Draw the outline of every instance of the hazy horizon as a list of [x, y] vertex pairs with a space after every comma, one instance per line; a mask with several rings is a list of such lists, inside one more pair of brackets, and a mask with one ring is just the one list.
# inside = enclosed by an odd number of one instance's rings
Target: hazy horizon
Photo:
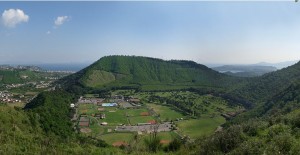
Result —
[[[12, 62], [6, 61], [8, 62], [1, 62], [0, 60], [0, 65], [10, 65], [14, 66], [19, 65], [57, 65], [61, 64], [62, 65], [89, 65], [95, 62], [101, 58], [100, 56], [100, 58], [94, 61], [75, 62], [52, 62], [48, 63], [48, 62], [35, 61], [22, 63], [20, 62]], [[195, 61], [197, 63], [212, 67], [214, 66], [231, 65], [256, 65], [265, 63], [268, 64], [274, 64], [287, 63], [291, 63], [300, 61], [300, 60], [286, 60], [288, 61], [272, 62], [265, 62], [263, 61], [251, 63], [203, 63]], [[166, 61], [173, 60], [182, 60], [193, 61], [195, 60], [189, 59], [166, 59], [158, 58]], [[138, 55], [122, 55], [125, 56], [140, 56]], [[158, 57], [144, 56], [143, 57], [157, 58]], [[104, 55], [107, 56], [115, 56], [113, 55]]]
[[4, 59], [0, 59], [0, 64], [28, 64], [91, 63], [104, 56], [111, 55], [132, 55], [153, 57], [168, 60], [174, 59], [191, 60], [203, 64], [253, 64], [261, 62], [275, 63], [289, 61], [300, 60], [300, 48], [298, 44], [300, 37], [300, 5], [292, 1], [287, 2], [219, 2], [0, 2], [1, 21], [0, 26], [0, 56]]

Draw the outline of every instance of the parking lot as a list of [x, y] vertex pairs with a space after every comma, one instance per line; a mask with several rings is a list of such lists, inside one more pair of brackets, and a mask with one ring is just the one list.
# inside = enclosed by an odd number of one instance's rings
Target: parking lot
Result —
[[144, 125], [128, 126], [116, 126], [116, 131], [120, 131], [120, 132], [124, 131], [139, 132], [148, 132], [146, 133], [153, 132], [157, 127], [157, 132], [170, 131], [171, 131], [171, 126], [173, 125], [169, 122], [167, 122], [160, 124], [148, 125]]

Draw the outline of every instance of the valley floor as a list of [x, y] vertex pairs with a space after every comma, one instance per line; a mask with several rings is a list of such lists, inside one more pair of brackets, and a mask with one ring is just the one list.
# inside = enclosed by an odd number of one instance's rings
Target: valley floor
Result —
[[[233, 113], [239, 111], [244, 108], [237, 106], [230, 106], [226, 100], [212, 95], [199, 95], [195, 93], [187, 91], [181, 92], [136, 92], [129, 90], [120, 90], [112, 92], [110, 98], [101, 98], [96, 94], [87, 94], [81, 97], [76, 105], [77, 117], [73, 121], [79, 132], [84, 135], [98, 138], [104, 140], [112, 145], [118, 146], [122, 144], [127, 144], [132, 143], [136, 134], [140, 139], [141, 146], [148, 137], [149, 133], [153, 132], [155, 127], [157, 127], [158, 135], [161, 139], [161, 144], [167, 144], [175, 138], [188, 139], [186, 140], [192, 141], [202, 136], [206, 136], [212, 134], [216, 129], [220, 129], [220, 126], [226, 122], [226, 119], [220, 114]], [[187, 109], [181, 109], [180, 106], [189, 106], [190, 103], [194, 106]], [[108, 104], [118, 103], [114, 106], [101, 106]], [[84, 119], [86, 119], [87, 123], [83, 123]], [[178, 104], [171, 104], [175, 102]]]

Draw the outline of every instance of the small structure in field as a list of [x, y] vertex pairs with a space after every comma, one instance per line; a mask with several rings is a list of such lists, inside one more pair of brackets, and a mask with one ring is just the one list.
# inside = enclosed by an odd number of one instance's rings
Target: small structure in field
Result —
[[106, 117], [107, 116], [103, 113], [100, 114], [100, 119], [105, 119]]
[[116, 103], [102, 103], [102, 107], [115, 107], [119, 105]]
[[140, 103], [140, 100], [136, 98], [132, 98], [128, 100], [130, 103], [135, 103], [136, 104]]
[[106, 126], [109, 124], [106, 122], [102, 122], [101, 125]]
[[106, 117], [107, 116], [103, 113], [99, 113], [101, 114], [96, 114], [95, 117], [101, 119], [105, 119]]
[[102, 108], [99, 108], [96, 110], [100, 111], [104, 111], [106, 109]]

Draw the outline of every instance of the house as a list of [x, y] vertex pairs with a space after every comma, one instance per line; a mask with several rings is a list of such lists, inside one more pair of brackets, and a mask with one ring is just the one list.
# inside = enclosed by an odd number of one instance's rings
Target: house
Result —
[[135, 103], [140, 103], [140, 100], [136, 98], [132, 98], [128, 100], [130, 101], [128, 102]]
[[103, 113], [101, 113], [100, 116], [101, 119], [105, 119], [106, 117], [107, 116]]
[[96, 118], [105, 119], [106, 117], [107, 116], [103, 113], [99, 113], [101, 114], [96, 114], [95, 116]]

